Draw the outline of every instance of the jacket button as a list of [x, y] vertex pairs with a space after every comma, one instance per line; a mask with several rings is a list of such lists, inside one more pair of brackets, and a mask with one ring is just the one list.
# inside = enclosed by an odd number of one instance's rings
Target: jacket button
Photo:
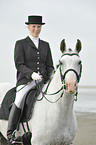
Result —
[[39, 60], [39, 57], [38, 58]]
[[39, 70], [39, 67], [36, 69]]
[[36, 53], [39, 54], [39, 52]]
[[39, 64], [39, 62], [36, 63]]

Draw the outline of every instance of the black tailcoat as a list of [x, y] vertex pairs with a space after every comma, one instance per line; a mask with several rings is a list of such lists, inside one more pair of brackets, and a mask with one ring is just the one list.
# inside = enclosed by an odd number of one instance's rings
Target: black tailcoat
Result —
[[53, 62], [50, 48], [49, 43], [48, 43], [44, 41], [39, 39], [39, 45], [38, 50], [32, 41], [29, 37], [24, 38], [26, 39], [19, 40], [16, 42], [14, 54], [15, 65], [17, 70], [17, 86], [23, 84], [25, 84], [31, 81], [32, 81], [32, 80], [31, 76], [33, 72], [40, 72], [40, 73], [43, 77], [44, 78], [44, 82], [46, 82], [49, 78], [54, 68], [53, 66]]

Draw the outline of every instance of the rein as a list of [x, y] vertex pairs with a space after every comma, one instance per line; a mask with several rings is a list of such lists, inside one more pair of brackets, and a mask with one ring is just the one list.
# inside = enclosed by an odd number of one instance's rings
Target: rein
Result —
[[[44, 97], [48, 102], [53, 103], [54, 103], [58, 102], [63, 95], [64, 93], [64, 87], [62, 86], [57, 92], [49, 94], [47, 94], [47, 90], [51, 81], [51, 79], [47, 86], [47, 89], [43, 92], [39, 85], [38, 85], [36, 81], [35, 81], [37, 88], [42, 94], [42, 98], [36, 100], [39, 101], [43, 100]], [[55, 101], [54, 102], [49, 100], [50, 99], [46, 99], [48, 98], [44, 96], [47, 95], [55, 95], [62, 91], [63, 89], [63, 91], [58, 99]]]

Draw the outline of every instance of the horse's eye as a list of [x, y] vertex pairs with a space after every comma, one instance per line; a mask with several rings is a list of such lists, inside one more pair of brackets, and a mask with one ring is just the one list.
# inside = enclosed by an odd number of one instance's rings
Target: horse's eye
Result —
[[80, 61], [78, 63], [80, 66], [82, 62]]
[[59, 63], [61, 66], [63, 64], [60, 60]]

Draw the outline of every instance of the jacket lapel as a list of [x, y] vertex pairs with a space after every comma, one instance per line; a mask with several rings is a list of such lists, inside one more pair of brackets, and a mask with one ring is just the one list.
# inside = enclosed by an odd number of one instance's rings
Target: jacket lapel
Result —
[[26, 37], [26, 41], [27, 41], [29, 45], [37, 49], [35, 45], [31, 39], [28, 37], [30, 36]]
[[39, 39], [39, 44], [38, 48], [40, 51], [41, 47], [42, 49], [43, 41]]

